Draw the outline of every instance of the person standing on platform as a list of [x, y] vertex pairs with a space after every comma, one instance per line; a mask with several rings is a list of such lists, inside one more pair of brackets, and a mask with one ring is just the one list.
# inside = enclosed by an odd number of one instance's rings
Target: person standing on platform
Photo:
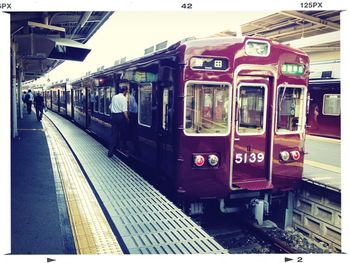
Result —
[[27, 91], [23, 91], [22, 96], [22, 100], [24, 104], [25, 102], [25, 98]]
[[108, 157], [112, 157], [115, 148], [117, 144], [122, 144], [122, 148], [126, 148], [126, 126], [129, 122], [128, 112], [127, 105], [127, 98], [126, 96], [128, 92], [127, 87], [123, 86], [120, 88], [120, 92], [112, 97], [112, 100], [110, 105], [111, 115], [112, 132], [110, 141], [110, 145], [108, 153]]
[[40, 92], [39, 92], [35, 98], [34, 101], [36, 113], [37, 120], [40, 121], [42, 120], [43, 111], [44, 107], [44, 99]]
[[27, 113], [30, 114], [31, 114], [33, 101], [34, 101], [34, 97], [30, 89], [29, 89], [26, 95], [25, 96], [25, 102], [27, 106]]

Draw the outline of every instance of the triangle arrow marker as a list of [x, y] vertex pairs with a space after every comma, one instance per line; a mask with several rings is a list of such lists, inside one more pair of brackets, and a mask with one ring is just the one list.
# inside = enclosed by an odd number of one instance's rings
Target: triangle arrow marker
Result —
[[286, 262], [290, 261], [294, 260], [293, 259], [285, 257], [284, 261]]
[[55, 259], [47, 258], [47, 263], [51, 262], [56, 261]]

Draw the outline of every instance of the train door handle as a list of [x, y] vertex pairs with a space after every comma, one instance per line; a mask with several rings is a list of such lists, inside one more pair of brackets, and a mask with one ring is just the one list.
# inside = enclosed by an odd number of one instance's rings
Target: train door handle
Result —
[[240, 138], [234, 138], [234, 141], [240, 141]]

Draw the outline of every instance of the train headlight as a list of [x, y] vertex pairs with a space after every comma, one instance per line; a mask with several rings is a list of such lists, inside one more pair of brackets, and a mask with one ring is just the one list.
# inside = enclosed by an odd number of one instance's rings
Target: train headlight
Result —
[[247, 55], [254, 56], [267, 57], [270, 53], [270, 43], [266, 41], [262, 40], [261, 40], [250, 39], [246, 41], [245, 46], [245, 52]]
[[212, 154], [208, 156], [208, 161], [211, 166], [217, 166], [219, 162], [219, 157], [217, 155], [213, 154]]
[[196, 155], [194, 158], [194, 162], [195, 166], [200, 167], [202, 167], [203, 166], [205, 162], [205, 158], [201, 155]]
[[299, 151], [295, 150], [296, 151], [291, 151], [290, 153], [292, 157], [292, 159], [296, 161], [299, 160], [301, 155]]
[[284, 162], [285, 160], [285, 162], [289, 160], [290, 155], [289, 152], [285, 151], [281, 151], [283, 152], [280, 152], [280, 157]]

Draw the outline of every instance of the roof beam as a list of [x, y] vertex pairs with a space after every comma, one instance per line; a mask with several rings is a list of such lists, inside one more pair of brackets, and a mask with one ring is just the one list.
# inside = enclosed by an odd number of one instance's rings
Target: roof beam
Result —
[[285, 36], [293, 34], [304, 34], [309, 31], [311, 30], [315, 30], [319, 28], [319, 26], [317, 25], [305, 24], [307, 25], [299, 25], [276, 31], [274, 31], [267, 33], [261, 33], [261, 35], [267, 38], [274, 38], [278, 39]]
[[314, 17], [297, 11], [281, 11], [280, 13], [290, 17], [301, 19], [309, 22], [315, 24], [324, 26], [330, 28], [334, 30], [340, 30], [340, 25], [337, 24], [323, 19]]
[[40, 23], [31, 21], [28, 21], [28, 26], [34, 28], [44, 29], [52, 31], [58, 31], [64, 33], [66, 32], [65, 28], [61, 27], [53, 26]]
[[332, 32], [304, 38], [299, 39], [286, 42], [283, 43], [286, 44], [296, 48], [302, 48], [314, 46], [340, 41], [340, 31], [334, 31], [336, 32]]

